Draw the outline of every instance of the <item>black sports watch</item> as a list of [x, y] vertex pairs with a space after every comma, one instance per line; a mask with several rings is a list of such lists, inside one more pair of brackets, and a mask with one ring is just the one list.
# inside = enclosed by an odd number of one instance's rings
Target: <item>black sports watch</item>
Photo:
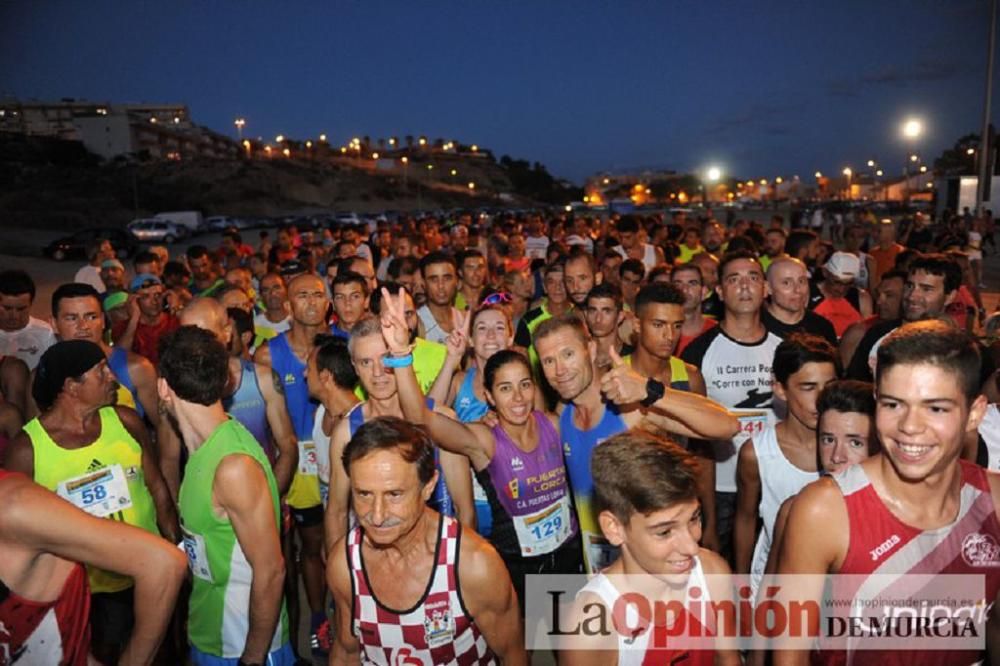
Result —
[[652, 378], [648, 378], [646, 384], [647, 396], [639, 403], [644, 407], [650, 407], [662, 398], [665, 393], [665, 385], [661, 382]]

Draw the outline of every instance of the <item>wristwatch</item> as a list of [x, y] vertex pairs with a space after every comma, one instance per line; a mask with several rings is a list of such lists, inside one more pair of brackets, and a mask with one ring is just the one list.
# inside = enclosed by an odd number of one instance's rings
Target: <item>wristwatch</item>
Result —
[[661, 382], [650, 377], [647, 381], [646, 386], [647, 396], [639, 402], [644, 407], [650, 407], [663, 397], [665, 393], [665, 385]]

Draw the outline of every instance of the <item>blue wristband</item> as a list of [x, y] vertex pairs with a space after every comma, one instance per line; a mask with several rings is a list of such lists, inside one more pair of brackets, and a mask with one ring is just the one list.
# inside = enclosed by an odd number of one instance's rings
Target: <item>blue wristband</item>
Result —
[[411, 366], [413, 363], [413, 356], [411, 352], [405, 356], [399, 357], [387, 356], [383, 358], [383, 366], [390, 368], [399, 368]]

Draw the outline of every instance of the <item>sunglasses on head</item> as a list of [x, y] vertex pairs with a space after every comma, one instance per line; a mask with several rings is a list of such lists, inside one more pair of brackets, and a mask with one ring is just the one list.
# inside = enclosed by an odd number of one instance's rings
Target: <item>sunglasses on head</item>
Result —
[[507, 292], [496, 292], [489, 295], [481, 302], [480, 307], [492, 305], [506, 304], [512, 302], [512, 296]]

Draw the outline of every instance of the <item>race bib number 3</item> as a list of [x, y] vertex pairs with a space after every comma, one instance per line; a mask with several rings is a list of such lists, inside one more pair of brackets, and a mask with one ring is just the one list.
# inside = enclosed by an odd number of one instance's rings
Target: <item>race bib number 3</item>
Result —
[[523, 557], [527, 557], [540, 555], [549, 553], [555, 550], [569, 538], [571, 529], [569, 497], [564, 495], [556, 502], [534, 513], [522, 516], [512, 516], [513, 522]]
[[310, 440], [298, 442], [298, 451], [299, 455], [298, 466], [298, 474], [306, 476], [318, 476], [318, 468], [315, 443]]
[[105, 468], [84, 474], [60, 483], [57, 488], [57, 494], [91, 515], [103, 518], [132, 507], [132, 502], [128, 486], [121, 464], [115, 464]]

